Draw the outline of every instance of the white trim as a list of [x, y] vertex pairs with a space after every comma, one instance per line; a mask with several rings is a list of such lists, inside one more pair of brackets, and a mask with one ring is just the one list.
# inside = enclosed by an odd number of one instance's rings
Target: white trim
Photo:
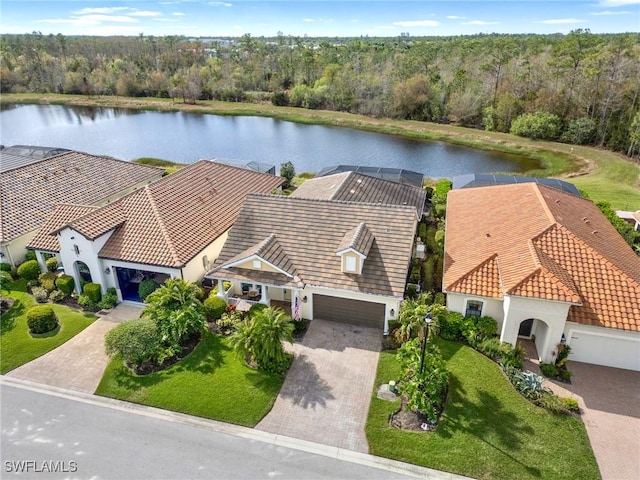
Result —
[[320, 290], [325, 290], [329, 291], [342, 292], [354, 294], [370, 295], [371, 296], [382, 297], [395, 300], [403, 300], [404, 298], [403, 296], [399, 297], [388, 295], [372, 293], [356, 290], [338, 289], [340, 288], [320, 286], [311, 284], [306, 284], [304, 288], [314, 288]]
[[367, 256], [356, 250], [351, 247], [350, 247], [337, 252], [336, 253], [337, 256], [342, 256], [347, 253], [354, 253], [359, 256], [362, 260], [366, 260]]
[[[570, 328], [568, 332], [567, 339], [567, 345], [570, 346], [573, 333], [584, 334], [589, 335], [597, 337], [604, 337], [611, 338], [617, 340], [622, 340], [631, 341], [635, 342], [640, 343], [640, 337], [636, 338], [629, 337], [617, 335], [606, 333], [590, 332], [590, 331], [573, 328]], [[597, 328], [608, 328], [606, 327], [594, 327]], [[628, 332], [632, 333], [631, 331]]]
[[274, 269], [290, 278], [293, 278], [293, 275], [292, 275], [256, 254], [252, 255], [244, 258], [232, 263], [226, 264], [220, 267], [222, 269], [227, 269], [252, 261], [256, 259], [261, 261], [268, 265]]

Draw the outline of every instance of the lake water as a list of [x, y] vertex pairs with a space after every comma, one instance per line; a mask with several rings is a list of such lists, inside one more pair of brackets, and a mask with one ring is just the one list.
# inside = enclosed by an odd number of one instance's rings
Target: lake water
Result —
[[432, 177], [448, 177], [469, 173], [518, 172], [536, 168], [536, 162], [519, 156], [484, 151], [437, 142], [423, 141], [344, 128], [300, 124], [263, 117], [241, 117], [175, 112], [140, 111], [109, 108], [73, 107], [50, 105], [3, 105], [0, 114], [0, 143], [6, 146], [18, 144], [65, 148], [128, 160], [144, 157], [155, 157], [182, 163], [191, 163], [201, 159], [227, 159], [264, 162], [275, 166], [278, 172], [281, 162], [292, 161], [297, 172], [317, 172], [328, 165], [347, 164], [401, 168], [417, 171]]

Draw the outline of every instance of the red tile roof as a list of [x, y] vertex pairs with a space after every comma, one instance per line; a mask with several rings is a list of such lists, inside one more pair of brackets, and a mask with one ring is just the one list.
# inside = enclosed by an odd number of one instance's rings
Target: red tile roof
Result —
[[447, 211], [445, 270], [443, 284], [446, 291], [499, 298], [504, 294], [571, 302], [568, 320], [586, 324], [640, 331], [640, 259], [591, 201], [538, 184], [528, 183], [454, 190], [449, 193]]
[[89, 206], [69, 204], [59, 204], [54, 207], [53, 211], [39, 230], [27, 246], [27, 248], [41, 250], [49, 252], [60, 252], [60, 246], [58, 242], [58, 237], [54, 233], [70, 222], [91, 212], [99, 208], [95, 206]]

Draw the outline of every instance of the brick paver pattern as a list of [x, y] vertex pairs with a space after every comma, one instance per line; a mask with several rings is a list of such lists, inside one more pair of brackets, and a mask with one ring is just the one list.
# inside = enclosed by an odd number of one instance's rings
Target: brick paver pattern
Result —
[[295, 358], [272, 410], [256, 427], [260, 430], [364, 453], [369, 452], [364, 429], [375, 379], [381, 341], [381, 330], [316, 319], [311, 321], [302, 343], [296, 343], [288, 349], [294, 353]]

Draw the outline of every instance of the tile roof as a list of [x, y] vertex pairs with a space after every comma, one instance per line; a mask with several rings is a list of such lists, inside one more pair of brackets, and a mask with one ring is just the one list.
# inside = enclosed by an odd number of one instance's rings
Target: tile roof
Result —
[[[404, 293], [406, 274], [411, 255], [416, 226], [415, 207], [355, 203], [263, 195], [248, 195], [213, 270], [207, 275], [213, 278], [231, 278], [243, 281], [257, 281], [275, 285], [299, 286], [303, 284], [401, 298]], [[275, 234], [278, 242], [295, 268], [297, 275], [290, 279], [282, 274], [236, 268], [221, 268], [239, 255], [262, 241], [271, 234]], [[335, 254], [346, 233], [358, 228], [361, 223], [366, 223], [367, 228], [375, 238], [371, 246], [361, 275], [351, 275], [341, 272], [341, 258]]]
[[366, 257], [373, 243], [374, 239], [373, 235], [364, 222], [361, 222], [360, 224], [347, 232], [337, 249], [336, 254], [348, 249], [352, 249]]
[[0, 241], [8, 242], [37, 229], [44, 223], [56, 204], [65, 203], [90, 205], [102, 203], [108, 198], [140, 183], [153, 180], [162, 176], [162, 169], [128, 162], [107, 157], [96, 156], [78, 152], [67, 152], [0, 173], [0, 207], [2, 222], [0, 222]]
[[153, 183], [129, 195], [78, 220], [79, 228], [92, 236], [118, 225], [116, 229], [99, 253], [100, 257], [124, 261], [180, 268], [232, 226], [246, 194], [255, 192], [264, 193], [272, 191], [282, 184], [283, 178], [205, 160], [201, 160]]
[[311, 179], [305, 182], [292, 193], [291, 197], [333, 200], [350, 202], [398, 205], [411, 205], [415, 207], [418, 218], [422, 216], [425, 204], [426, 196], [425, 190], [414, 186], [377, 178], [350, 171]]
[[68, 204], [59, 204], [54, 207], [53, 211], [26, 247], [30, 249], [36, 249], [51, 252], [60, 252], [60, 247], [57, 235], [53, 234], [59, 229], [73, 220], [83, 216], [99, 208], [95, 206], [91, 206]]
[[227, 265], [241, 262], [255, 256], [259, 257], [285, 272], [291, 277], [296, 276], [297, 273], [291, 261], [286, 254], [280, 243], [279, 243], [275, 234], [271, 234], [265, 239], [224, 263]]
[[[500, 292], [513, 295], [563, 301], [572, 303], [567, 320], [586, 324], [640, 331], [640, 259], [591, 201], [542, 185], [529, 183], [453, 190], [448, 195], [445, 257], [444, 290], [500, 298], [495, 280], [500, 283]], [[487, 260], [494, 255], [498, 269], [487, 267]]]

